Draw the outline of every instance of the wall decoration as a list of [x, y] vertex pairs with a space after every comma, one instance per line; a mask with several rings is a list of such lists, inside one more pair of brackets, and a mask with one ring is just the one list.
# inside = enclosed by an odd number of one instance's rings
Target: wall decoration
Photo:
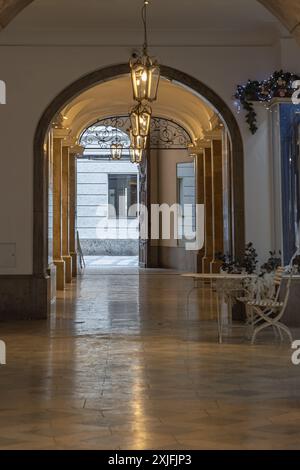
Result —
[[246, 121], [253, 136], [258, 130], [257, 114], [254, 107], [254, 102], [259, 102], [264, 103], [267, 108], [269, 108], [269, 104], [273, 98], [292, 98], [294, 92], [293, 83], [300, 79], [298, 75], [280, 70], [275, 72], [268, 79], [261, 81], [248, 80], [247, 85], [238, 85], [235, 97], [238, 103], [239, 109], [242, 107], [246, 112]]

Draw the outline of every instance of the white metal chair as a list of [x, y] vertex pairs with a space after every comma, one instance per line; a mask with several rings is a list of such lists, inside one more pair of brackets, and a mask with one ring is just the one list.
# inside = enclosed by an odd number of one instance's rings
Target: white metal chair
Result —
[[282, 286], [282, 280], [285, 270], [283, 267], [279, 267], [274, 274], [273, 278], [268, 282], [265, 281], [265, 278], [258, 277], [255, 282], [244, 288], [244, 294], [242, 297], [238, 297], [237, 300], [245, 305], [246, 309], [247, 320], [246, 323], [253, 328], [258, 321], [260, 317], [254, 314], [253, 309], [253, 305], [261, 302], [265, 299], [277, 301], [279, 299], [281, 286]]
[[278, 332], [281, 340], [283, 339], [282, 332], [286, 333], [292, 344], [293, 340], [291, 332], [287, 326], [282, 323], [282, 319], [285, 313], [288, 304], [292, 279], [292, 270], [288, 279], [284, 296], [282, 301], [280, 301], [280, 296], [282, 291], [283, 279], [283, 270], [277, 272], [273, 282], [277, 285], [277, 291], [275, 297], [259, 301], [251, 301], [246, 303], [252, 313], [252, 325], [254, 329], [251, 342], [254, 344], [258, 333], [272, 326], [274, 330]]

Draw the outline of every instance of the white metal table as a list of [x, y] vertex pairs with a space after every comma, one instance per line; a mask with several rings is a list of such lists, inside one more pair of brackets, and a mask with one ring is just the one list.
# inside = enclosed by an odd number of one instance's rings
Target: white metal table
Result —
[[193, 287], [189, 291], [187, 295], [187, 312], [189, 312], [189, 303], [191, 294], [194, 290], [199, 288], [199, 282], [203, 284], [210, 282], [211, 288], [215, 290], [217, 294], [217, 311], [218, 333], [218, 340], [221, 345], [223, 341], [223, 323], [222, 306], [227, 298], [229, 316], [232, 321], [232, 295], [235, 291], [237, 293], [244, 289], [244, 283], [248, 280], [254, 280], [258, 277], [256, 275], [242, 274], [202, 274], [188, 273], [181, 276], [185, 278], [193, 279], [194, 283]]

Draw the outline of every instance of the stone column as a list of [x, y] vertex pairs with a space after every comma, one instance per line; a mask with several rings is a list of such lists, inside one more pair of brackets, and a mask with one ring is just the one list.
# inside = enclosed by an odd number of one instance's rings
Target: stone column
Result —
[[[194, 157], [195, 163], [195, 169], [196, 191], [196, 204], [205, 205], [205, 196], [204, 189], [205, 185], [204, 176], [204, 149], [196, 145], [191, 147], [189, 151], [191, 157]], [[203, 265], [202, 260], [205, 254], [205, 249], [204, 247], [200, 250], [199, 250], [196, 256], [196, 269], [197, 273], [203, 273]]]
[[72, 258], [70, 254], [70, 203], [69, 190], [70, 186], [69, 181], [69, 146], [63, 146], [62, 151], [62, 257], [65, 263], [65, 279], [66, 283], [70, 283], [72, 280]]
[[56, 267], [54, 263], [53, 246], [53, 131], [52, 129], [48, 132], [47, 143], [48, 165], [48, 229], [49, 233], [48, 238], [48, 256], [50, 279], [51, 287], [50, 294], [51, 302], [55, 301], [57, 288], [56, 287]]
[[69, 214], [69, 228], [70, 246], [69, 244], [70, 251], [70, 255], [72, 259], [72, 276], [76, 277], [78, 272], [77, 251], [77, 158], [84, 153], [84, 147], [77, 145], [73, 145], [75, 146], [70, 147], [69, 160], [69, 199], [70, 203]]
[[70, 150], [69, 159], [69, 182], [70, 186], [69, 189], [69, 201], [70, 205], [69, 210], [69, 243], [70, 255], [72, 259], [72, 277], [77, 277], [77, 245], [76, 240], [77, 218], [77, 161], [77, 155]]
[[204, 193], [205, 215], [205, 241], [204, 256], [202, 259], [202, 273], [210, 273], [211, 265], [214, 256], [213, 249], [214, 249], [213, 244], [213, 187], [212, 180], [213, 176], [212, 169], [213, 171], [212, 162], [212, 153], [211, 142], [208, 138], [200, 142], [203, 149], [203, 163], [204, 185]]
[[58, 134], [55, 129], [54, 133], [53, 146], [53, 261], [56, 267], [56, 284], [57, 290], [64, 290], [65, 284], [65, 263], [62, 257], [62, 197], [61, 199], [62, 191], [62, 137], [57, 137]]
[[216, 273], [220, 272], [221, 262], [215, 258], [217, 253], [223, 253], [224, 249], [224, 227], [223, 204], [223, 159], [222, 136], [219, 131], [214, 137], [211, 144], [212, 154], [212, 173], [213, 177], [212, 179], [213, 211], [213, 259], [211, 265], [211, 272]]
[[224, 225], [224, 253], [233, 254], [232, 238], [232, 226], [231, 203], [231, 199], [232, 195], [231, 188], [231, 144], [229, 136], [227, 130], [223, 128], [222, 136], [223, 154], [223, 203]]

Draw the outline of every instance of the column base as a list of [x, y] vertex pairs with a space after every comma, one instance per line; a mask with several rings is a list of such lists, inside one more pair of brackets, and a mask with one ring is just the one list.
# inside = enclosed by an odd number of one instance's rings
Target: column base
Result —
[[211, 257], [204, 257], [202, 260], [202, 267], [203, 273], [207, 274], [211, 273], [211, 265], [212, 261], [213, 261]]
[[213, 260], [211, 263], [211, 273], [216, 274], [218, 274], [220, 271], [222, 264], [221, 265], [220, 261]]
[[197, 273], [203, 273], [203, 261], [204, 253], [199, 252], [196, 256], [196, 265]]
[[50, 300], [51, 286], [50, 278], [47, 274], [39, 276], [29, 275], [0, 275], [0, 321], [29, 320], [46, 320], [50, 313], [51, 299]]
[[54, 260], [54, 264], [56, 267], [56, 286], [57, 290], [64, 290], [65, 288], [65, 264], [64, 260]]
[[78, 271], [78, 257], [76, 252], [71, 252], [70, 255], [72, 259], [72, 278], [77, 277]]
[[62, 257], [64, 262], [65, 262], [65, 282], [67, 283], [71, 283], [72, 281], [72, 257], [69, 255]]
[[50, 286], [51, 285], [50, 291], [50, 295], [51, 303], [54, 303], [56, 299], [56, 289], [57, 291], [56, 284], [56, 273], [57, 269], [54, 263], [51, 263], [49, 266]]

